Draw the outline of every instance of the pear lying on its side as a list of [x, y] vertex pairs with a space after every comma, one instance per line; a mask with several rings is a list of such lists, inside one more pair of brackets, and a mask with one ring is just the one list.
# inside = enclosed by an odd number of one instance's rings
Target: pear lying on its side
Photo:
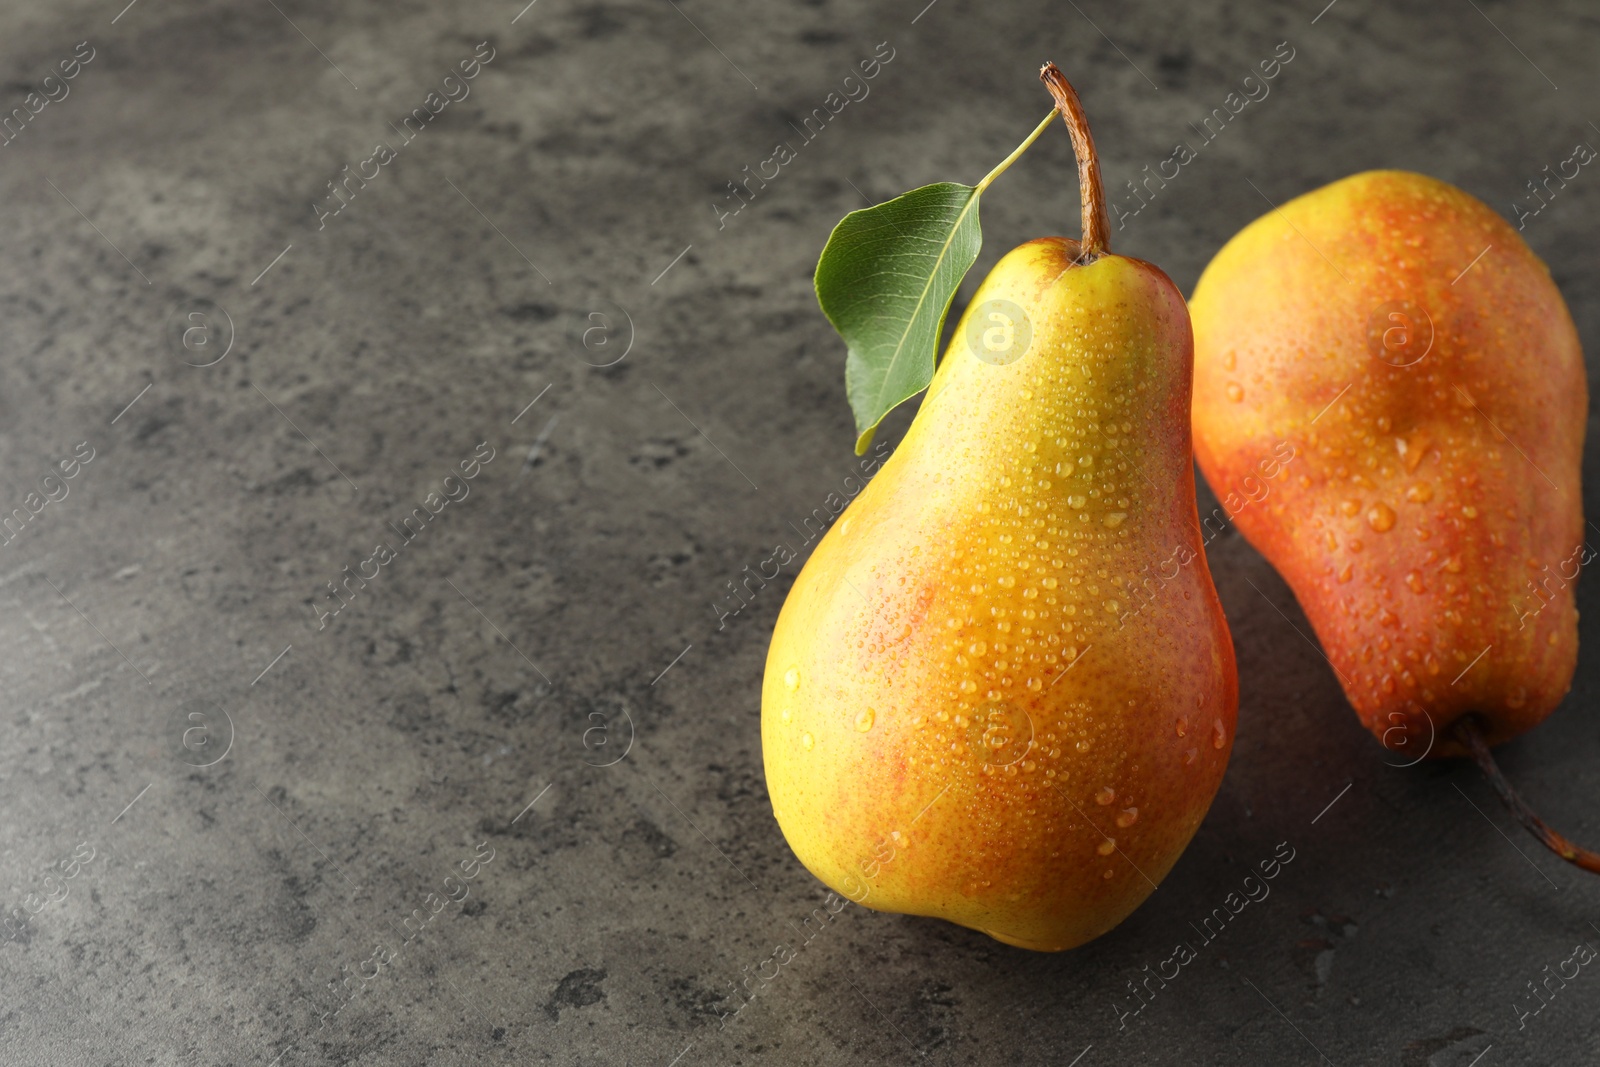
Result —
[[[1548, 270], [1513, 228], [1483, 203], [1444, 182], [1402, 171], [1357, 174], [1295, 199], [1247, 226], [1206, 267], [1191, 302], [1197, 346], [1193, 415], [1197, 459], [1220, 498], [1253, 483], [1266, 487], [1235, 516], [1239, 529], [1291, 585], [1363, 724], [1398, 753], [1419, 758], [1468, 754], [1451, 726], [1473, 714], [1489, 744], [1504, 741], [1542, 721], [1567, 693], [1576, 663], [1577, 633], [1572, 579], [1593, 554], [1585, 548], [1580, 475], [1587, 406], [1586, 373], [1575, 327]], [[1285, 449], [1293, 456], [1263, 482], [1259, 462]]]

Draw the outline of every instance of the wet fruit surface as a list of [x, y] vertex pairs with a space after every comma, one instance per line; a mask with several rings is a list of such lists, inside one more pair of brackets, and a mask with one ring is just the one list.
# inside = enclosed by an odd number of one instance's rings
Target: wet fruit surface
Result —
[[1357, 712], [1378, 737], [1418, 752], [1437, 736], [1432, 756], [1463, 754], [1442, 736], [1452, 720], [1471, 710], [1485, 715], [1490, 741], [1504, 740], [1540, 721], [1566, 694], [1577, 657], [1573, 581], [1586, 559], [1579, 474], [1588, 395], [1581, 354], [1570, 316], [1543, 263], [1500, 216], [1458, 189], [1419, 175], [1390, 171], [1356, 175], [1284, 205], [1238, 234], [1207, 268], [1191, 301], [1196, 333], [1194, 416], [1196, 456], [1212, 487], [1245, 534], [1291, 584]]
[[1175, 861], [1202, 818], [1227, 766], [1237, 695], [1231, 644], [1201, 551], [1193, 499], [1186, 420], [1190, 342], [1186, 310], [1171, 282], [1149, 265], [1115, 256], [1071, 267], [1072, 243], [1046, 238], [1005, 256], [973, 301], [1011, 300], [1031, 317], [1031, 347], [1021, 359], [997, 367], [965, 349], [963, 324], [906, 439], [809, 560], [784, 606], [769, 653], [763, 700], [763, 741], [769, 789], [785, 833], [800, 859], [827, 884], [868, 906], [945, 917], [1029, 948], [1067, 948], [1107, 930], [1140, 903]]

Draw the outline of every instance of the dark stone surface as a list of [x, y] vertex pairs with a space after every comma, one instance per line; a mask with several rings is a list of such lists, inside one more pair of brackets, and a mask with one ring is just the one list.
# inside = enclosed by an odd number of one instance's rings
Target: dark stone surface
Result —
[[[1583, 4], [1306, 4], [784, 3], [462, 3], [72, 3], [0, 11], [7, 107], [87, 38], [95, 58], [0, 151], [3, 511], [20, 506], [47, 467], [87, 441], [94, 459], [0, 553], [4, 712], [0, 719], [0, 904], [41, 910], [0, 945], [0, 1060], [8, 1064], [1158, 1064], [1570, 1064], [1600, 1059], [1600, 975], [1587, 968], [1520, 1030], [1513, 1005], [1584, 937], [1600, 946], [1600, 884], [1535, 850], [1465, 765], [1393, 768], [1348, 710], [1286, 587], [1237, 536], [1219, 538], [1210, 557], [1237, 642], [1243, 701], [1233, 762], [1208, 820], [1161, 890], [1119, 929], [1076, 952], [1033, 956], [941, 922], [844, 909], [736, 1016], [732, 983], [758, 970], [824, 897], [781, 839], [764, 795], [757, 719], [764, 648], [787, 578], [719, 630], [714, 602], [853, 469], [840, 346], [810, 294], [814, 256], [843, 212], [936, 179], [976, 180], [1046, 113], [1036, 67], [1054, 58], [1084, 93], [1113, 190], [1169, 153], [1282, 40], [1296, 49], [1291, 65], [1115, 237], [1119, 250], [1160, 263], [1186, 292], [1215, 248], [1274, 202], [1367, 166], [1408, 166], [1457, 183], [1508, 214], [1527, 181], [1600, 134], [1592, 125], [1598, 16]], [[1587, 653], [1567, 705], [1501, 756], [1530, 799], [1573, 837], [1600, 842], [1600, 740], [1588, 708], [1600, 671], [1593, 582], [1580, 590]], [[994, 187], [983, 205], [988, 244], [964, 294], [1010, 245], [1077, 226], [1069, 141], [1053, 132]], [[1525, 231], [1565, 291], [1590, 352], [1600, 351], [1599, 179], [1586, 168]], [[1296, 851], [1265, 902], [1251, 905], [1119, 1034], [1121, 998], [1282, 841]], [[719, 226], [713, 205], [882, 41], [894, 58], [748, 207]], [[494, 459], [319, 632], [315, 604], [483, 441]], [[487, 39], [490, 64], [407, 145], [392, 129]], [[320, 231], [313, 206], [384, 140], [396, 154]], [[226, 309], [235, 338], [219, 363], [228, 330], [213, 312], [209, 348], [176, 346], [168, 328], [205, 298]]]

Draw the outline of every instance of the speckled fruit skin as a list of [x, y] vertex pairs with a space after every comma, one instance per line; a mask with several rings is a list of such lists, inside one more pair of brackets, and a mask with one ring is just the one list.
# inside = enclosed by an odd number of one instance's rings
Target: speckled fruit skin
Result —
[[[1576, 330], [1548, 270], [1512, 227], [1480, 201], [1446, 183], [1402, 171], [1357, 174], [1291, 201], [1240, 231], [1206, 267], [1191, 302], [1196, 340], [1194, 431], [1198, 463], [1218, 496], [1242, 496], [1252, 475], [1259, 499], [1237, 513], [1237, 527], [1290, 584], [1363, 723], [1396, 752], [1437, 757], [1466, 754], [1445, 732], [1463, 713], [1481, 712], [1490, 744], [1505, 740], [1539, 723], [1567, 693], [1578, 653], [1572, 578], [1585, 561], [1580, 471], [1587, 407], [1585, 370]], [[1263, 483], [1256, 461], [1286, 441], [1295, 457]], [[1398, 301], [1409, 324], [1373, 313]]]
[[763, 692], [763, 750], [773, 811], [797, 857], [824, 883], [866, 907], [945, 918], [1025, 948], [1059, 951], [1107, 932], [1136, 907], [1171, 868], [1199, 825], [1222, 779], [1234, 733], [1237, 685], [1231, 641], [1199, 543], [1187, 425], [1193, 342], [1184, 301], [1165, 274], [1149, 264], [1111, 254], [1077, 267], [1075, 241], [1047, 237], [1005, 255], [974, 296], [967, 315], [991, 299], [1010, 300], [1029, 315], [1033, 339], [1024, 356], [1002, 366], [981, 361], [968, 345], [965, 317], [913, 423], [897, 451], [819, 543], [786, 600], [770, 646]]

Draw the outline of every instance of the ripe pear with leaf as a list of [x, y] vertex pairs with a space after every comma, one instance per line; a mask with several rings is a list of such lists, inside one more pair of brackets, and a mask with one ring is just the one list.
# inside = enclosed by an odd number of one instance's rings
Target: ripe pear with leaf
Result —
[[[834, 890], [871, 908], [944, 918], [1024, 948], [1060, 951], [1107, 932], [1139, 905], [1177, 860], [1202, 820], [1223, 777], [1234, 734], [1237, 684], [1231, 639], [1202, 553], [1190, 462], [1191, 329], [1184, 300], [1166, 274], [1146, 262], [1112, 254], [1098, 164], [1078, 98], [1059, 71], [1047, 64], [1043, 75], [1074, 138], [1084, 210], [1084, 237], [1032, 240], [1004, 256], [975, 294], [904, 441], [818, 545], [786, 599], [772, 639], [763, 686], [762, 734], [768, 788], [777, 820], [800, 861]], [[894, 263], [898, 246], [880, 229], [885, 263]]]
[[[1488, 749], [1540, 723], [1567, 695], [1578, 655], [1573, 579], [1589, 559], [1580, 477], [1588, 398], [1582, 350], [1570, 314], [1547, 268], [1510, 225], [1483, 203], [1452, 185], [1412, 172], [1374, 171], [1351, 176], [1286, 203], [1247, 226], [1219, 252], [1201, 276], [1191, 303], [1197, 344], [1193, 420], [1198, 463], [1220, 497], [1243, 493], [1255, 500], [1235, 516], [1239, 528], [1291, 585], [1362, 723], [1403, 759], [1474, 755], [1518, 818], [1565, 859], [1600, 872], [1600, 857], [1573, 846], [1533, 816], [1499, 775]], [[1262, 478], [1261, 460], [1286, 453], [1293, 457]]]

